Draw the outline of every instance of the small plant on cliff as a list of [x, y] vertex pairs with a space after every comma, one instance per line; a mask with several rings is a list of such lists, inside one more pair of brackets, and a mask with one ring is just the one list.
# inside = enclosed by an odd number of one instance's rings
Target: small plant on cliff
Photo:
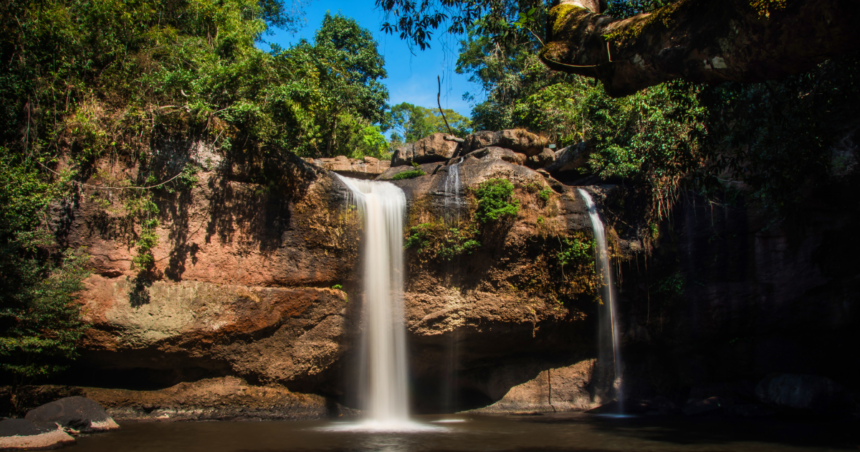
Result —
[[399, 173], [393, 176], [390, 180], [398, 180], [409, 179], [426, 175], [426, 174], [416, 162], [412, 162], [413, 170], [411, 170]]
[[552, 190], [548, 187], [544, 187], [543, 189], [538, 192], [538, 197], [545, 202], [548, 202], [551, 196], [552, 192]]
[[410, 233], [403, 248], [414, 248], [423, 260], [436, 259], [450, 260], [464, 254], [470, 254], [482, 244], [476, 238], [479, 233], [474, 227], [468, 226], [466, 228], [448, 227], [441, 223], [424, 223], [410, 229]]
[[519, 201], [513, 197], [514, 185], [509, 181], [505, 179], [491, 179], [482, 183], [473, 191], [477, 199], [478, 205], [475, 215], [475, 219], [481, 223], [486, 223], [492, 221], [497, 221], [504, 217], [516, 217], [519, 211]]

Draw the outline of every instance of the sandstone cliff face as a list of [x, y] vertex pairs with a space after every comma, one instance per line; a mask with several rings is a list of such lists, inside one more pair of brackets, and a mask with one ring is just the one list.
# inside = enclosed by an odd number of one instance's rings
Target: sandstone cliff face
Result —
[[[310, 176], [279, 192], [215, 170], [198, 174], [198, 183], [189, 191], [157, 197], [161, 213], [154, 268], [146, 273], [132, 267], [135, 251], [122, 224], [119, 198], [106, 207], [85, 197], [70, 226], [69, 244], [88, 247], [95, 273], [87, 281], [81, 309], [92, 326], [87, 335], [74, 381], [95, 385], [158, 388], [205, 378], [237, 377], [255, 384], [279, 385], [288, 390], [342, 397], [354, 381], [352, 365], [361, 333], [360, 220], [347, 204], [346, 188], [330, 173], [305, 171]], [[541, 372], [534, 353], [587, 355], [589, 305], [565, 305], [524, 286], [548, 237], [589, 230], [583, 204], [571, 190], [553, 194], [548, 203], [518, 188], [525, 203], [519, 216], [489, 236], [484, 247], [454, 263], [425, 264], [412, 252], [407, 252], [409, 268], [405, 298], [412, 372], [421, 398], [431, 400], [452, 372], [472, 375], [448, 390], [480, 393], [487, 400], [504, 395], [498, 383], [489, 391], [489, 375], [505, 360], [529, 361], [531, 371], [520, 372], [511, 384], [523, 383]], [[444, 216], [447, 164], [426, 164], [428, 176], [397, 182], [409, 195], [410, 224]], [[469, 159], [461, 166], [463, 187], [472, 187], [490, 178], [507, 178], [519, 186], [547, 187], [543, 177], [527, 168], [498, 159]], [[457, 277], [450, 277], [455, 264]]]
[[[352, 405], [350, 385], [356, 382], [354, 363], [361, 337], [360, 220], [347, 204], [346, 188], [330, 173], [306, 167], [286, 187], [263, 187], [224, 167], [200, 174], [191, 191], [159, 194], [160, 220], [154, 270], [141, 274], [131, 266], [135, 251], [119, 210], [120, 198], [98, 203], [86, 192], [69, 225], [69, 244], [88, 246], [94, 271], [82, 300], [84, 315], [92, 324], [71, 382], [126, 388], [165, 388], [198, 381], [225, 381], [214, 385], [223, 390], [269, 385], [285, 405], [293, 392], [316, 393]], [[626, 224], [624, 190], [608, 187], [589, 187], [605, 220], [619, 278], [618, 317], [625, 363], [624, 384], [630, 398], [668, 397], [678, 405], [690, 397], [732, 397], [770, 372], [822, 373], [853, 391], [860, 369], [840, 359], [834, 343], [858, 346], [856, 278], [839, 249], [860, 250], [849, 229], [857, 220], [850, 214], [810, 210], [809, 221], [797, 231], [773, 227], [743, 206], [718, 210], [691, 196], [647, 238]], [[466, 220], [476, 208], [470, 188], [495, 177], [513, 181], [521, 207], [517, 217], [480, 230], [481, 247], [448, 260], [430, 259], [407, 249], [406, 312], [411, 372], [417, 407], [429, 411], [476, 408], [491, 412], [584, 410], [612, 400], [611, 377], [597, 362], [597, 301], [570, 288], [584, 282], [555, 261], [563, 239], [592, 235], [586, 209], [575, 190], [522, 166], [522, 154], [490, 147], [450, 161], [421, 164], [426, 176], [394, 182], [408, 194], [408, 227], [440, 221], [454, 205]], [[209, 402], [181, 403], [166, 395], [156, 404], [185, 416]], [[143, 396], [131, 391], [114, 408], [140, 417]], [[463, 198], [454, 203], [445, 191], [455, 162], [463, 188]], [[296, 410], [310, 417], [328, 411], [317, 401]], [[384, 179], [405, 167], [396, 167], [380, 175]], [[217, 411], [212, 417], [234, 415]]]

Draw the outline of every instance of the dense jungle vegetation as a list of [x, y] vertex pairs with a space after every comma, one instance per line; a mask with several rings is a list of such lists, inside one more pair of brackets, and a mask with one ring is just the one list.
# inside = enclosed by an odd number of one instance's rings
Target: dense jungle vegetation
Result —
[[[100, 178], [96, 161], [109, 158], [137, 168], [133, 180], [100, 180], [100, 184], [124, 191], [126, 215], [133, 234], [128, 246], [137, 250], [135, 264], [143, 273], [150, 267], [159, 215], [152, 194], [188, 189], [200, 167], [167, 168], [160, 152], [202, 141], [229, 158], [255, 161], [252, 180], [265, 186], [280, 183], [287, 173], [280, 170], [296, 157], [363, 156], [388, 157], [392, 146], [446, 129], [435, 109], [403, 103], [389, 108], [383, 60], [370, 33], [348, 17], [327, 15], [312, 41], [264, 52], [257, 47], [270, 27], [296, 27], [301, 13], [276, 0], [9, 0], [0, 5], [0, 341], [1, 371], [20, 379], [50, 375], [75, 355], [74, 344], [84, 330], [73, 300], [86, 273], [86, 250], [67, 249], [63, 241], [64, 214], [80, 202], [80, 185]], [[546, 3], [533, 0], [464, 1], [458, 9], [425, 10], [412, 0], [379, 0], [376, 5], [399, 14], [383, 27], [424, 48], [433, 29], [445, 23], [463, 38], [457, 69], [481, 85], [487, 100], [476, 104], [469, 119], [448, 110], [444, 113], [458, 136], [475, 131], [520, 127], [548, 135], [559, 147], [586, 141], [593, 153], [581, 176], [622, 183], [642, 194], [646, 223], [664, 217], [681, 189], [691, 188], [719, 199], [732, 200], [740, 190], [779, 221], [795, 213], [805, 193], [827, 184], [837, 184], [850, 159], [827, 152], [836, 138], [860, 116], [859, 59], [853, 55], [824, 63], [817, 70], [780, 81], [748, 85], [701, 86], [674, 81], [625, 98], [613, 99], [593, 80], [549, 70], [537, 60], [546, 21]], [[610, 14], [627, 16], [663, 5], [663, 0], [610, 0]], [[392, 131], [390, 142], [382, 133]]]

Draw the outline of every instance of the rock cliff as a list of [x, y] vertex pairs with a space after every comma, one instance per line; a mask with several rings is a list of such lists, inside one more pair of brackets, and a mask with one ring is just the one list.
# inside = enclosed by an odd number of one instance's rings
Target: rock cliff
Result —
[[[68, 245], [87, 247], [94, 272], [81, 299], [83, 315], [92, 325], [82, 345], [82, 358], [65, 378], [66, 383], [117, 389], [82, 389], [123, 418], [147, 418], [152, 413], [184, 418], [278, 417], [278, 405], [284, 417], [319, 417], [357, 405], [350, 399], [355, 351], [361, 336], [360, 219], [349, 205], [347, 191], [332, 173], [297, 159], [289, 163], [287, 183], [267, 185], [245, 177], [241, 166], [219, 163], [202, 172], [188, 191], [158, 193], [159, 221], [153, 269], [135, 269], [134, 228], [122, 217], [122, 193], [84, 189], [65, 226]], [[408, 195], [408, 226], [404, 234], [461, 240], [465, 230], [480, 246], [450, 250], [432, 255], [408, 248], [405, 305], [410, 361], [416, 408], [426, 411], [477, 409], [488, 412], [584, 410], [612, 400], [611, 378], [596, 363], [598, 298], [588, 268], [568, 264], [570, 245], [590, 243], [591, 228], [584, 204], [574, 189], [523, 165], [546, 150], [540, 137], [506, 131], [470, 137], [463, 142], [440, 139], [441, 153], [425, 142], [422, 156], [437, 156], [419, 164], [425, 176], [395, 181]], [[589, 188], [600, 205], [620, 277], [619, 322], [625, 359], [624, 382], [632, 398], [669, 397], [665, 405], [683, 404], [688, 397], [736, 396], [741, 386], [753, 384], [772, 371], [828, 375], [851, 392], [860, 370], [834, 361], [834, 341], [857, 345], [855, 275], [841, 266], [837, 243], [856, 248], [856, 240], [844, 231], [857, 221], [850, 214], [817, 212], [800, 235], [784, 229], [771, 229], [745, 205], [718, 210], [691, 195], [676, 208], [673, 217], [644, 235], [625, 215], [625, 189], [607, 186]], [[488, 224], [475, 221], [477, 187], [496, 178], [512, 181], [519, 211], [514, 217]], [[237, 408], [217, 407], [201, 393], [212, 390]], [[408, 164], [374, 172], [383, 180], [412, 167]], [[462, 188], [456, 200], [449, 187], [455, 171]], [[455, 226], [445, 219], [454, 209], [460, 220]]]

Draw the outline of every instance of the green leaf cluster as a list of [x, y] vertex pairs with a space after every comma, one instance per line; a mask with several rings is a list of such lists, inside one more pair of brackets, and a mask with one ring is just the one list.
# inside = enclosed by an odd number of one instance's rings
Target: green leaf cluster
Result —
[[519, 201], [513, 195], [514, 189], [514, 185], [506, 179], [490, 179], [482, 183], [477, 187], [472, 190], [477, 200], [477, 208], [474, 215], [476, 220], [481, 223], [486, 223], [499, 220], [506, 217], [516, 217], [519, 211]]
[[435, 133], [450, 133], [445, 123], [446, 119], [454, 135], [463, 138], [472, 132], [471, 121], [455, 111], [443, 108], [444, 120], [438, 109], [427, 108], [404, 102], [394, 106], [386, 113], [383, 123], [383, 131], [391, 130], [391, 148], [395, 147], [402, 143], [413, 142]]
[[88, 274], [85, 266], [88, 256], [68, 250], [64, 253], [50, 253], [44, 248], [53, 245], [55, 239], [47, 226], [52, 206], [62, 205], [69, 199], [63, 185], [47, 181], [33, 165], [22, 164], [20, 158], [4, 147], [0, 147], [0, 377], [19, 385], [33, 378], [49, 376], [63, 369], [67, 361], [76, 357], [75, 345], [85, 327], [80, 318], [79, 308], [75, 302], [76, 294], [83, 288], [82, 281]]
[[415, 249], [423, 260], [439, 259], [448, 261], [465, 254], [470, 254], [482, 245], [477, 239], [479, 232], [472, 224], [462, 228], [446, 226], [442, 221], [432, 223], [423, 223], [411, 228], [404, 245], [406, 249]]

